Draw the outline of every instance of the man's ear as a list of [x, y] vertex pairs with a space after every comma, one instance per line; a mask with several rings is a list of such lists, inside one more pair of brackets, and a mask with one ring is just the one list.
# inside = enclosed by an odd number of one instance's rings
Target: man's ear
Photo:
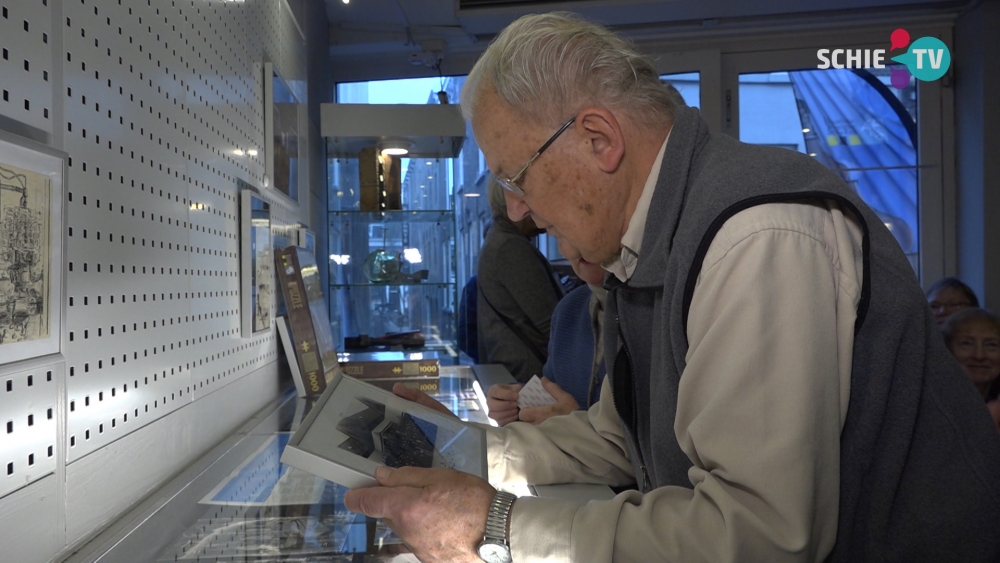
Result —
[[606, 109], [598, 107], [589, 107], [582, 110], [577, 120], [583, 125], [584, 131], [591, 143], [593, 157], [596, 159], [599, 169], [606, 173], [613, 173], [620, 166], [625, 150], [625, 140], [621, 125], [615, 115]]

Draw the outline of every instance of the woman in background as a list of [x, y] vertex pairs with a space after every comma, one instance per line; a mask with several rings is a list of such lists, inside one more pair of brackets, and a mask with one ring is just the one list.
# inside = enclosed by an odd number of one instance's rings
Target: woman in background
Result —
[[964, 309], [948, 318], [942, 329], [946, 344], [982, 396], [1000, 430], [1000, 356], [1000, 317], [983, 309], [973, 307]]
[[947, 318], [958, 311], [967, 308], [980, 306], [977, 297], [970, 287], [957, 278], [946, 277], [933, 284], [926, 294], [927, 300], [939, 327], [943, 325]]

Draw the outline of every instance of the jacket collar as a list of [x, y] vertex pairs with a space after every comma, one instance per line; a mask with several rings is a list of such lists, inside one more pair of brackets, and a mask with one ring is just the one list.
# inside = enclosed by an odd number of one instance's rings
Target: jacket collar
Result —
[[672, 247], [673, 236], [678, 226], [692, 176], [692, 169], [695, 159], [711, 138], [706, 124], [697, 110], [683, 105], [675, 111], [673, 124], [647, 217], [643, 237], [643, 246], [636, 269], [628, 283], [630, 287], [641, 288], [661, 287], [666, 266]]

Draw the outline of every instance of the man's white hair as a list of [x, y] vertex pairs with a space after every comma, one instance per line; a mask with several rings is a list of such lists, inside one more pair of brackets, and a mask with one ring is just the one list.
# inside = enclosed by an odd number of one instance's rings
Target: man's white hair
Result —
[[567, 119], [587, 105], [595, 105], [622, 112], [636, 126], [654, 129], [665, 127], [671, 119], [676, 106], [675, 97], [661, 81], [651, 60], [637, 51], [631, 43], [607, 29], [568, 11], [524, 16], [512, 23], [499, 34], [476, 63], [464, 85], [461, 100], [462, 110], [467, 120], [472, 120], [483, 92], [491, 87], [503, 103], [535, 122], [553, 124]]

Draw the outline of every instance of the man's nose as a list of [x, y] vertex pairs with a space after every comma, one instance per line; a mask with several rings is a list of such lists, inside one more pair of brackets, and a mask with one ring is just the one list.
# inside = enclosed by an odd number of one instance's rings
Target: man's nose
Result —
[[527, 216], [531, 209], [525, 203], [522, 198], [511, 192], [504, 189], [504, 195], [507, 206], [507, 212], [509, 219], [513, 222], [518, 222]]

